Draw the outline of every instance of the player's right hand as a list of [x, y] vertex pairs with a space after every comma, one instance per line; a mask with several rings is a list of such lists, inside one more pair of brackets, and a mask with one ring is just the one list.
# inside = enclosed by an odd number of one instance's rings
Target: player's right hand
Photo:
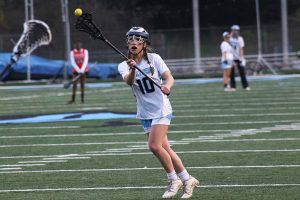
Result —
[[163, 85], [161, 86], [161, 90], [165, 95], [169, 95], [171, 90], [170, 88], [165, 85]]
[[133, 59], [129, 59], [126, 61], [129, 67], [133, 69], [135, 69], [135, 67], [133, 67], [137, 64], [136, 63]]

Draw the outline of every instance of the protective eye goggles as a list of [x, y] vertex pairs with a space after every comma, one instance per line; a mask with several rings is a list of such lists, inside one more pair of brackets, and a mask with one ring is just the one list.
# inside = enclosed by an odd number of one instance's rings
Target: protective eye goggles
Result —
[[145, 42], [145, 39], [140, 36], [137, 36], [133, 35], [131, 36], [127, 36], [126, 42], [129, 44], [136, 42], [136, 43], [141, 44]]

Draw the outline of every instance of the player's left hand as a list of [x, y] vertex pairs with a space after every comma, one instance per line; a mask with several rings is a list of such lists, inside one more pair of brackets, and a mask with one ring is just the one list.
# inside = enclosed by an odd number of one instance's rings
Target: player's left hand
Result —
[[168, 86], [163, 85], [161, 86], [161, 90], [165, 95], [169, 95], [171, 91], [170, 88], [166, 87]]
[[244, 66], [245, 68], [246, 64], [246, 59], [244, 58], [243, 57], [240, 61], [242, 66]]

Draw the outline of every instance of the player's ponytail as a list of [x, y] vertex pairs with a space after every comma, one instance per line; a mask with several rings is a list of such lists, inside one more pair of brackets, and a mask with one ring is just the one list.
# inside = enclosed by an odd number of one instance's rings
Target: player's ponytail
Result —
[[143, 56], [150, 68], [151, 74], [152, 77], [154, 73], [154, 68], [151, 63], [148, 56], [148, 52], [153, 52], [153, 49], [151, 47], [147, 46], [143, 49]]

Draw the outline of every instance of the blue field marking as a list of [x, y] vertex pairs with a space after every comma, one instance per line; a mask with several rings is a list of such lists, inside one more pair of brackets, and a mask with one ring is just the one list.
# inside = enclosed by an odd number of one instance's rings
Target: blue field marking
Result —
[[4, 120], [0, 120], [0, 124], [14, 124], [33, 123], [56, 122], [61, 122], [78, 121], [93, 120], [114, 119], [128, 119], [135, 118], [136, 114], [123, 114], [107, 112], [102, 112], [104, 113], [73, 113], [57, 114], [45, 115], [41, 115], [30, 117], [21, 118]]
[[106, 88], [111, 87], [114, 85], [111, 83], [90, 83], [86, 84], [86, 87], [89, 88]]

